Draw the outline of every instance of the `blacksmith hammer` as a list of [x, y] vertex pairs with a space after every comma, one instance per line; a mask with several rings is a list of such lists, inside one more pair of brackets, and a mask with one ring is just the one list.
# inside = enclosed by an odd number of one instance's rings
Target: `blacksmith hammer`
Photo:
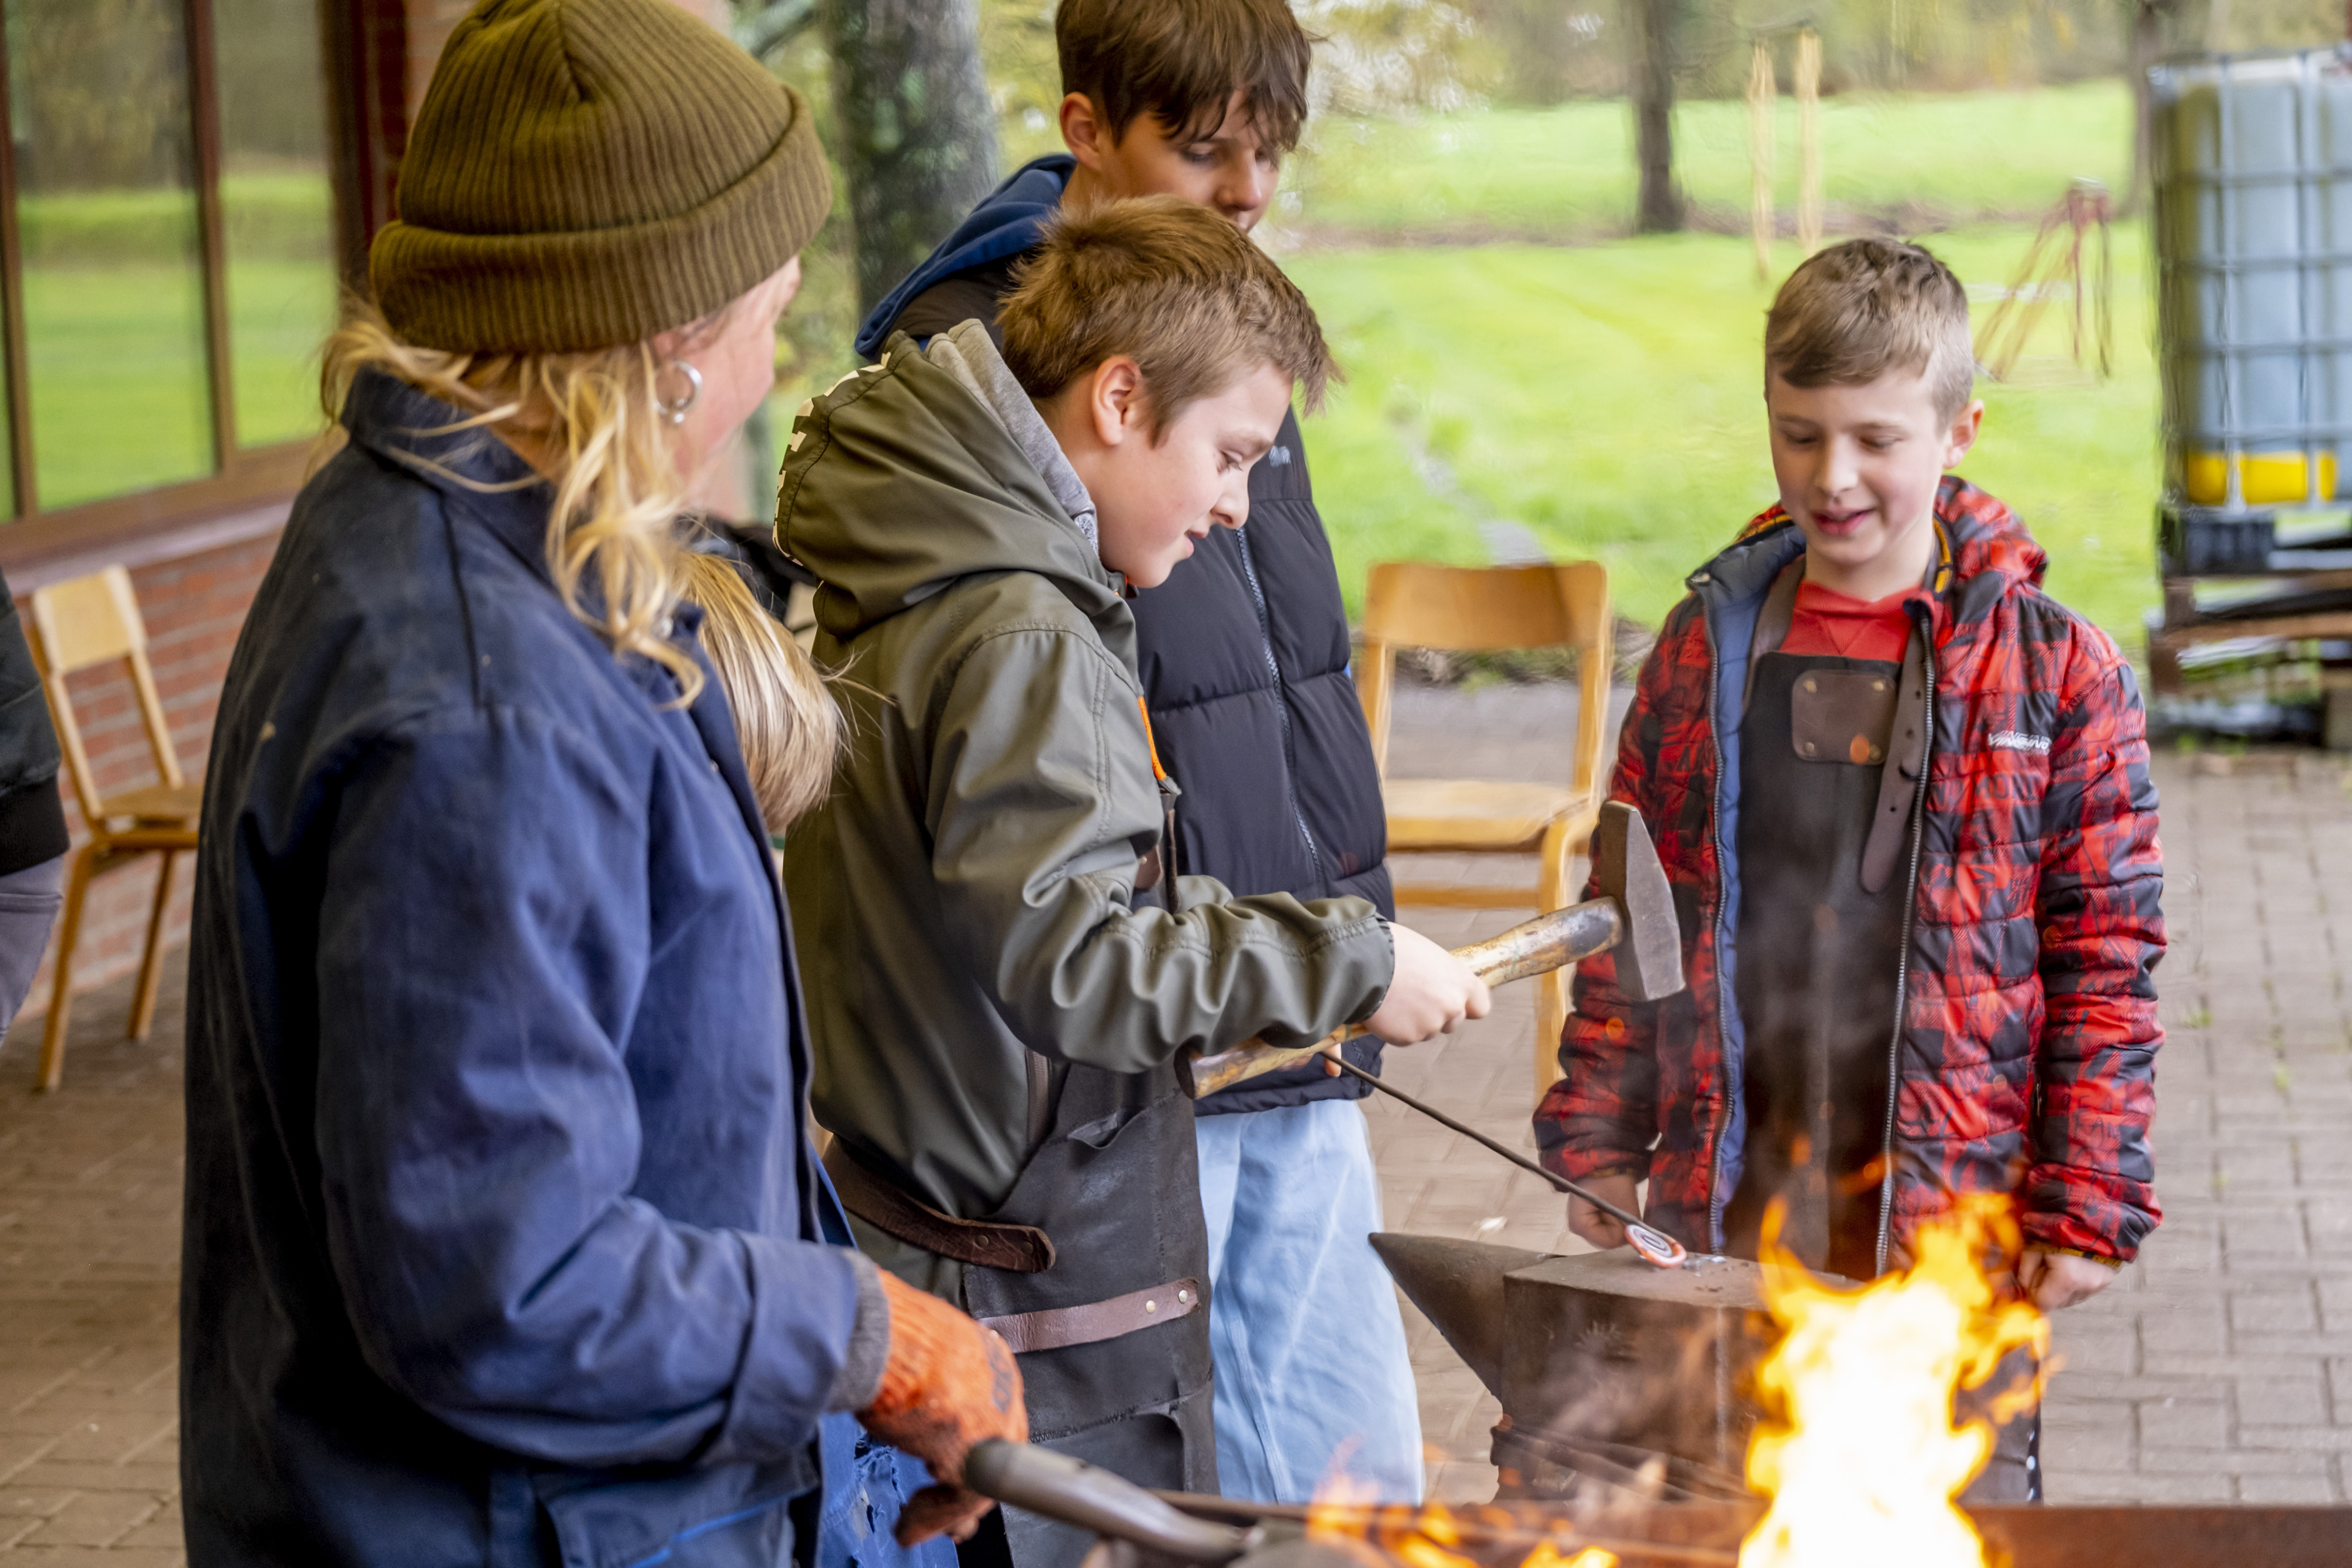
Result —
[[[1551, 972], [1601, 952], [1614, 950], [1617, 985], [1630, 1000], [1653, 1001], [1683, 990], [1681, 936], [1667, 881], [1641, 817], [1630, 805], [1612, 800], [1601, 807], [1590, 846], [1595, 882], [1602, 896], [1543, 915], [1494, 937], [1454, 950], [1489, 987]], [[1274, 1047], [1255, 1037], [1214, 1054], [1189, 1049], [1175, 1059], [1178, 1076], [1188, 1094], [1196, 1099], [1308, 1059], [1362, 1030], [1350, 1025], [1312, 1044]]]

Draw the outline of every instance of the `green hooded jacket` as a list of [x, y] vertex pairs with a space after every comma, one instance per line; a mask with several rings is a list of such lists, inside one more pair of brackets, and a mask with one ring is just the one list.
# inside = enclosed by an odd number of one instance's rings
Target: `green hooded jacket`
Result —
[[1084, 492], [978, 324], [969, 323], [921, 350], [894, 336], [882, 359], [805, 405], [793, 426], [777, 510], [779, 545], [816, 574], [817, 661], [837, 672], [847, 740], [830, 800], [786, 836], [785, 873], [814, 1042], [816, 1117], [870, 1167], [947, 1214], [984, 1218], [1004, 1200], [1027, 1156], [1028, 1053], [1124, 1073], [1150, 1070], [1189, 1044], [1221, 1049], [1258, 1033], [1282, 1044], [1308, 1041], [1375, 1009], [1392, 975], [1393, 945], [1373, 905], [1360, 899], [1234, 898], [1210, 878], [1181, 878], [1181, 914], [1138, 897], [1136, 879], [1164, 820], [1122, 588], [1056, 491], [1084, 506]]

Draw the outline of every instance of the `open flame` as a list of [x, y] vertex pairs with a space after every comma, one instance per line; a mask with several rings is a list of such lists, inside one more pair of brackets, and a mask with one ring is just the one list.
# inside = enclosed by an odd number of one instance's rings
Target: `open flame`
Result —
[[[2030, 1302], [1999, 1298], [1981, 1260], [2017, 1256], [2017, 1229], [2002, 1200], [1975, 1197], [1916, 1234], [1915, 1268], [1857, 1289], [1833, 1288], [1811, 1275], [1768, 1237], [1763, 1293], [1784, 1338], [1758, 1367], [1758, 1392], [1769, 1416], [1753, 1437], [1746, 1468], [1749, 1486], [1772, 1499], [1769, 1512], [1742, 1544], [1738, 1568], [1985, 1568], [1985, 1543], [1953, 1500], [1982, 1468], [1992, 1448], [1991, 1430], [1980, 1422], [1955, 1428], [1951, 1416], [1954, 1389], [1982, 1387], [2008, 1351], [2028, 1344], [2046, 1353], [2048, 1322]], [[1996, 1399], [1996, 1419], [2031, 1406], [2039, 1390], [2029, 1385]]]
[[[1307, 1511], [1306, 1535], [1311, 1540], [1356, 1548], [1368, 1544], [1411, 1568], [1488, 1568], [1496, 1560], [1490, 1545], [1496, 1535], [1524, 1537], [1527, 1522], [1503, 1511], [1475, 1510], [1464, 1517], [1436, 1501], [1422, 1505], [1379, 1503], [1374, 1488], [1348, 1475], [1344, 1467], [1351, 1449], [1344, 1447], [1319, 1484]], [[1572, 1525], [1563, 1520], [1518, 1561], [1517, 1568], [1618, 1568], [1619, 1558], [1608, 1551], [1575, 1542]], [[1489, 1548], [1475, 1557], [1468, 1552], [1483, 1543]]]

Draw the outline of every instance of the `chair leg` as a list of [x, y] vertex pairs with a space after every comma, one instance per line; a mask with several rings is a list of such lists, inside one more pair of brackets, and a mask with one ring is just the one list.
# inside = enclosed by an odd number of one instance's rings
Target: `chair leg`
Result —
[[[1569, 974], [1558, 969], [1538, 979], [1533, 1072], [1536, 1101], [1538, 1104], [1553, 1082], [1561, 1075], [1557, 1059], [1568, 1011]], [[1548, 830], [1539, 852], [1537, 904], [1540, 913], [1563, 908], [1571, 899], [1570, 874], [1572, 845], [1569, 821], [1559, 820]]]
[[135, 1041], [145, 1040], [151, 1032], [160, 988], [162, 944], [174, 878], [177, 851], [163, 852], [129, 1030], [126, 1038]]
[[67, 895], [59, 925], [51, 995], [35, 1087], [41, 1092], [53, 1092], [60, 1086], [66, 1033], [70, 1016], [72, 961], [83, 916], [87, 890], [98, 864], [98, 845], [88, 844], [76, 853], [69, 875]]

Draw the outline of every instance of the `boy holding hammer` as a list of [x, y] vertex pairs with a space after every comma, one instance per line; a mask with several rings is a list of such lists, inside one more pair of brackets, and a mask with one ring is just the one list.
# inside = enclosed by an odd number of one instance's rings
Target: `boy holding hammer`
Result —
[[[1780, 1240], [1808, 1266], [1864, 1281], [1904, 1265], [1916, 1227], [1968, 1192], [2010, 1195], [2023, 1235], [2016, 1287], [2047, 1311], [2102, 1290], [2159, 1220], [2148, 1145], [2158, 1025], [2152, 972], [2164, 948], [2156, 807], [2137, 683], [2111, 639], [2041, 590], [2045, 556], [2006, 505], [1951, 474], [1979, 435], [1966, 293], [1948, 267], [1916, 246], [1858, 239], [1818, 254], [1791, 275], [1767, 318], [1765, 402], [1780, 501], [1689, 580], [1640, 676], [1611, 790], [1647, 820], [1683, 915], [1687, 992], [1655, 1004], [1629, 1004], [1606, 954], [1580, 967], [1556, 1082], [1535, 1118], [1548, 1164], [1628, 1208], [1647, 1179], [1647, 1218], [1694, 1249], [1756, 1257], [1771, 1203], [1787, 1204]], [[1975, 1499], [2039, 1496], [2031, 1417], [2005, 1426]], [[1571, 1198], [1570, 1228], [1604, 1249], [1625, 1240], [1617, 1222]]]
[[[1193, 1112], [1169, 1063], [1184, 1048], [1311, 1043], [1352, 1020], [1391, 1043], [1412, 1043], [1486, 1011], [1486, 989], [1462, 961], [1355, 898], [1234, 897], [1210, 877], [1177, 874], [1166, 822], [1178, 791], [1152, 745], [1127, 591], [1155, 588], [1213, 531], [1247, 519], [1250, 472], [1276, 443], [1296, 387], [1311, 408], [1331, 367], [1314, 313], [1276, 266], [1222, 216], [1162, 195], [1057, 215], [1002, 308], [1003, 350], [976, 319], [917, 344], [906, 334], [796, 417], [780, 494], [777, 543], [819, 577], [817, 660], [840, 669], [848, 741], [833, 797], [787, 840], [785, 878], [803, 946], [818, 1120], [836, 1135], [826, 1159], [866, 1252], [883, 1268], [961, 1304], [1004, 1337], [1019, 1357], [1033, 1439], [1156, 1487], [1216, 1490]], [[1085, 1536], [1018, 1514], [965, 1557], [1008, 1550], [1018, 1568], [1076, 1568]]]
[[[1296, 414], [1286, 412], [1270, 450], [1248, 472], [1246, 524], [1211, 531], [1162, 583], [1133, 596], [1137, 664], [1162, 762], [1183, 787], [1171, 818], [1178, 863], [1239, 894], [1360, 898], [1393, 916], [1380, 776], [1349, 670], [1350, 632]], [[1415, 1388], [1390, 1279], [1365, 1239], [1380, 1228], [1380, 1189], [1358, 1101], [1368, 1086], [1310, 1062], [1202, 1097], [1194, 1127], [1214, 1298], [1212, 1312], [1219, 1477], [1230, 1496], [1304, 1502], [1342, 1452], [1350, 1476], [1389, 1500], [1418, 1500], [1424, 1473]], [[1014, 270], [1052, 214], [1127, 197], [1180, 195], [1250, 233], [1269, 208], [1307, 112], [1310, 40], [1286, 0], [1061, 0], [1054, 18], [1064, 93], [1058, 120], [1067, 150], [1014, 171], [866, 319], [857, 347], [870, 359], [896, 330], [921, 340], [975, 318], [993, 330]], [[1349, 1063], [1377, 1072], [1382, 1041], [1367, 1034], [1344, 1046]], [[1334, 1337], [1324, 1325], [1344, 1316], [1349, 1333]]]

